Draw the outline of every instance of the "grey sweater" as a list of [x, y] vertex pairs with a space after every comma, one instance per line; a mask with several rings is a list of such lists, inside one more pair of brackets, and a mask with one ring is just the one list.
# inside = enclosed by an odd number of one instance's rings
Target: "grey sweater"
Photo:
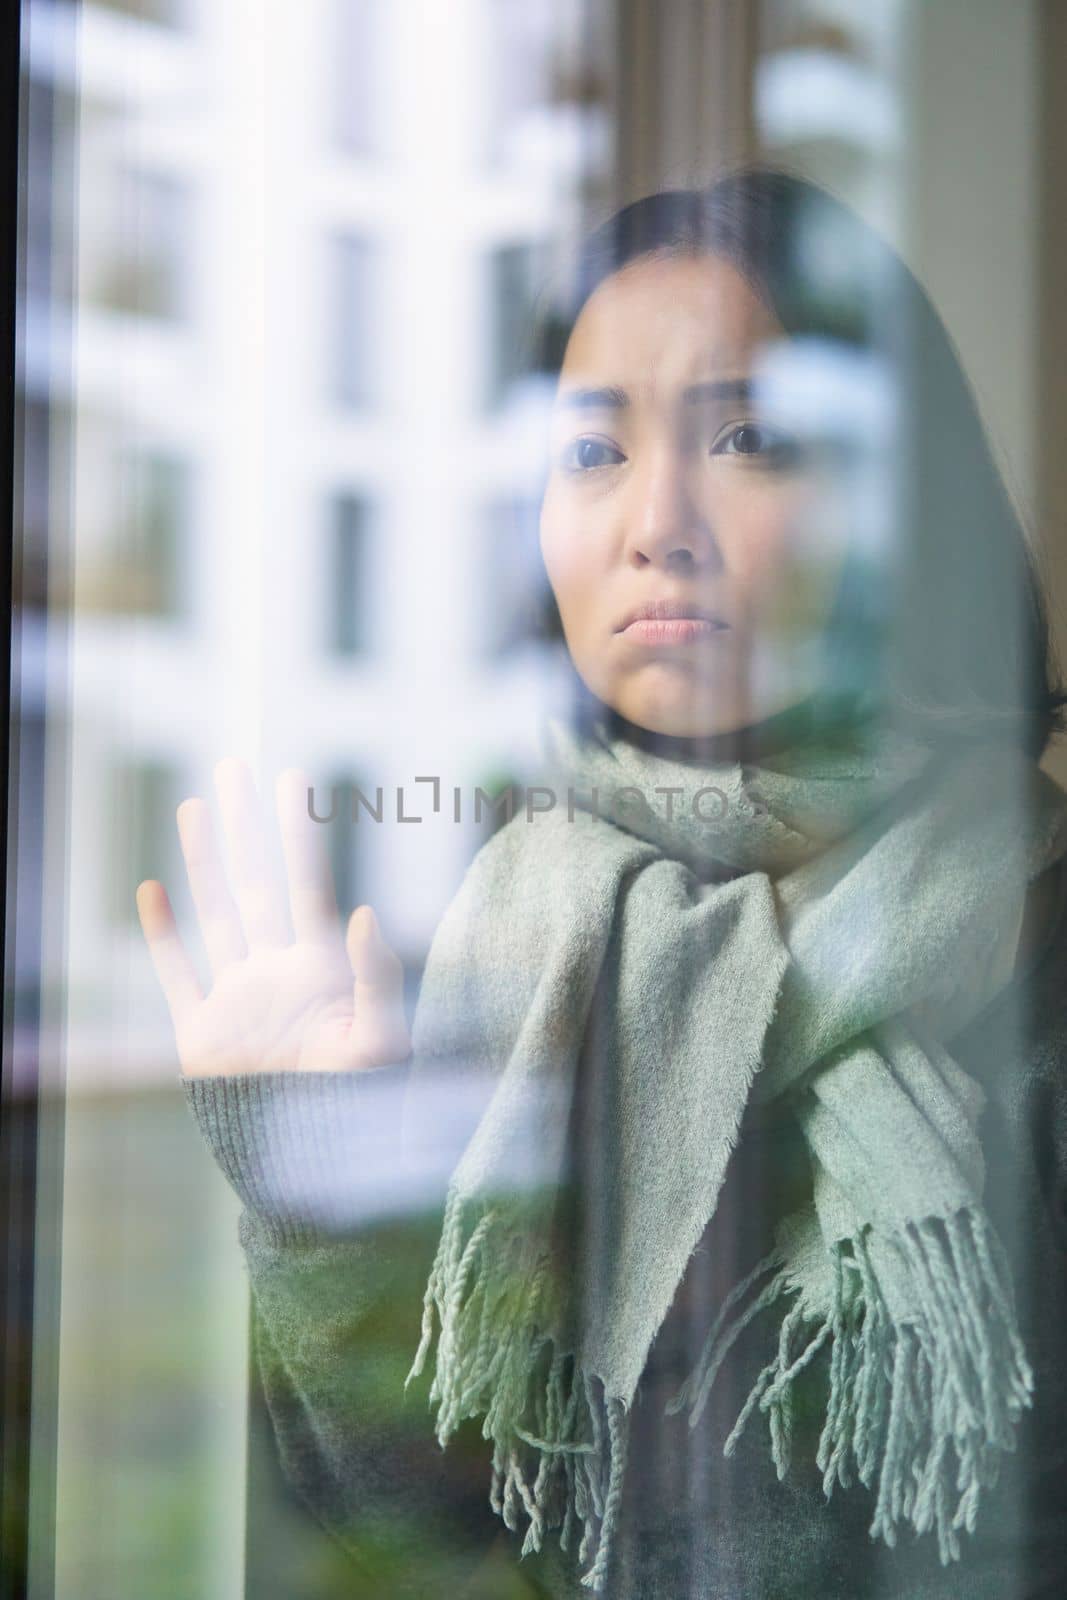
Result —
[[[1036, 1399], [958, 1563], [942, 1569], [932, 1535], [888, 1549], [869, 1540], [872, 1494], [858, 1484], [825, 1498], [813, 1459], [826, 1399], [826, 1361], [809, 1367], [794, 1426], [793, 1466], [779, 1484], [759, 1420], [754, 1418], [729, 1459], [721, 1446], [769, 1350], [774, 1325], [757, 1318], [734, 1348], [696, 1430], [664, 1408], [695, 1360], [716, 1303], [769, 1246], [774, 1225], [810, 1187], [806, 1153], [794, 1122], [775, 1105], [747, 1116], [716, 1212], [653, 1345], [632, 1414], [624, 1510], [607, 1593], [618, 1600], [1044, 1600], [1067, 1595], [1067, 1006], [1067, 872], [1063, 871], [1046, 945], [949, 1046], [989, 1095], [981, 1127], [987, 1166], [986, 1203], [1014, 1266], [1021, 1328], [1035, 1372]], [[488, 1447], [471, 1421], [442, 1453], [433, 1438], [425, 1378], [402, 1388], [418, 1338], [423, 1290], [437, 1241], [445, 1183], [477, 1115], [446, 1084], [424, 1089], [422, 1104], [406, 1106], [421, 1159], [405, 1166], [398, 1141], [407, 1069], [391, 1067], [369, 1074], [290, 1073], [183, 1080], [189, 1102], [220, 1166], [244, 1203], [239, 1232], [250, 1274], [256, 1356], [286, 1476], [351, 1559], [352, 1595], [581, 1599], [576, 1566], [550, 1535], [543, 1553], [519, 1560], [520, 1536], [508, 1533], [488, 1506]]]

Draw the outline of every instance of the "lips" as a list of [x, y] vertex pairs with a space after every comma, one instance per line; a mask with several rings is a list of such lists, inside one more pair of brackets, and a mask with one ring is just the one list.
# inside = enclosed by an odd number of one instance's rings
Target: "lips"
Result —
[[692, 601], [677, 599], [661, 599], [647, 602], [630, 610], [617, 625], [615, 632], [624, 632], [634, 623], [647, 622], [698, 621], [720, 628], [729, 627], [721, 615], [712, 609]]

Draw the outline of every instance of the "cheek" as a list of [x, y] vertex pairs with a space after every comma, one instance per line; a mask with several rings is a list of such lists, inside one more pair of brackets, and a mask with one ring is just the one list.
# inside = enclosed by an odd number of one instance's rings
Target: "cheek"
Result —
[[739, 490], [729, 515], [721, 518], [721, 542], [734, 579], [754, 611], [777, 610], [790, 595], [805, 610], [810, 610], [815, 596], [830, 583], [843, 558], [843, 537], [824, 491], [811, 485], [770, 485]]
[[548, 510], [547, 503], [541, 514], [540, 527], [540, 547], [544, 567], [561, 612], [565, 615], [568, 591], [570, 586], [568, 571], [570, 564], [568, 546], [561, 527]]
[[565, 509], [550, 489], [546, 494], [540, 521], [540, 543], [543, 562], [565, 625], [571, 620], [577, 620], [588, 607], [589, 598], [597, 588], [597, 544], [589, 529], [584, 530], [578, 523], [572, 508]]

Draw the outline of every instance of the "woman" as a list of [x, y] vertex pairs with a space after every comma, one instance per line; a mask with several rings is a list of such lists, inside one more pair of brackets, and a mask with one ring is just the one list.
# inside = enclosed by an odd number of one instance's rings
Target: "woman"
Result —
[[[297, 772], [277, 790], [295, 941], [262, 873], [262, 832], [246, 768], [223, 762], [216, 775], [235, 877], [231, 900], [201, 801], [179, 807], [179, 829], [216, 985], [203, 997], [159, 884], [139, 886], [141, 921], [171, 1007], [190, 1104], [241, 1199], [263, 1377], [287, 1471], [381, 1593], [605, 1593], [630, 1596], [1051, 1594], [1062, 1592], [1059, 1333], [1067, 1298], [1062, 1251], [1066, 1040], [1055, 978], [1067, 944], [1067, 798], [1035, 765], [1060, 720], [1039, 586], [946, 333], [908, 271], [840, 204], [802, 180], [747, 168], [700, 192], [650, 196], [594, 234], [540, 355], [556, 381], [540, 545], [576, 683], [573, 715], [547, 730], [551, 807], [529, 806], [481, 850], [435, 935], [409, 1039], [398, 964], [366, 907], [353, 914], [344, 943]], [[445, 1207], [420, 1225], [354, 1226], [352, 1186], [399, 1163], [401, 1147], [371, 1134], [375, 1104], [399, 1075], [409, 1081], [406, 1151], [424, 1162], [443, 1080], [458, 1105]], [[430, 1367], [440, 1455], [389, 1435], [367, 1377], [377, 1359], [392, 1371], [417, 1343], [411, 1381]], [[404, 1559], [372, 1576], [375, 1537], [407, 1527]], [[456, 1548], [494, 1550], [474, 1580]], [[494, 1512], [514, 1532], [493, 1542]]]

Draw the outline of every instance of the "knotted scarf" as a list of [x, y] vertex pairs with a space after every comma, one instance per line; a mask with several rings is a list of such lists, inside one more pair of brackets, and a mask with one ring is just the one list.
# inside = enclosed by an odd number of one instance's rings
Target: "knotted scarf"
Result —
[[[491, 1504], [511, 1529], [525, 1528], [524, 1554], [556, 1528], [565, 1548], [576, 1538], [587, 1587], [602, 1588], [619, 1513], [630, 1407], [652, 1343], [716, 1205], [747, 1101], [786, 1097], [811, 1153], [811, 1201], [777, 1227], [770, 1252], [719, 1308], [700, 1358], [675, 1403], [697, 1425], [717, 1370], [738, 1335], [766, 1338], [767, 1359], [725, 1448], [758, 1410], [780, 1478], [789, 1466], [792, 1384], [827, 1343], [830, 1385], [817, 1459], [826, 1493], [856, 1477], [872, 1491], [872, 1534], [892, 1546], [902, 1525], [937, 1533], [942, 1563], [956, 1558], [1032, 1394], [1033, 1378], [1017, 1325], [1009, 1263], [983, 1207], [982, 1093], [945, 1045], [1010, 976], [1029, 882], [1067, 850], [1067, 798], [1027, 755], [998, 743], [953, 745], [940, 753], [915, 735], [872, 717], [751, 762], [671, 760], [608, 732], [550, 723], [545, 777], [477, 854], [434, 936], [415, 1011], [413, 1072], [447, 1063], [490, 1074], [491, 1095], [451, 1180], [412, 1378], [437, 1346], [431, 1401], [442, 1446], [465, 1418], [480, 1417], [492, 1447]], [[576, 1103], [585, 1083], [600, 1085], [592, 1114], [598, 1160], [575, 1151]]]

